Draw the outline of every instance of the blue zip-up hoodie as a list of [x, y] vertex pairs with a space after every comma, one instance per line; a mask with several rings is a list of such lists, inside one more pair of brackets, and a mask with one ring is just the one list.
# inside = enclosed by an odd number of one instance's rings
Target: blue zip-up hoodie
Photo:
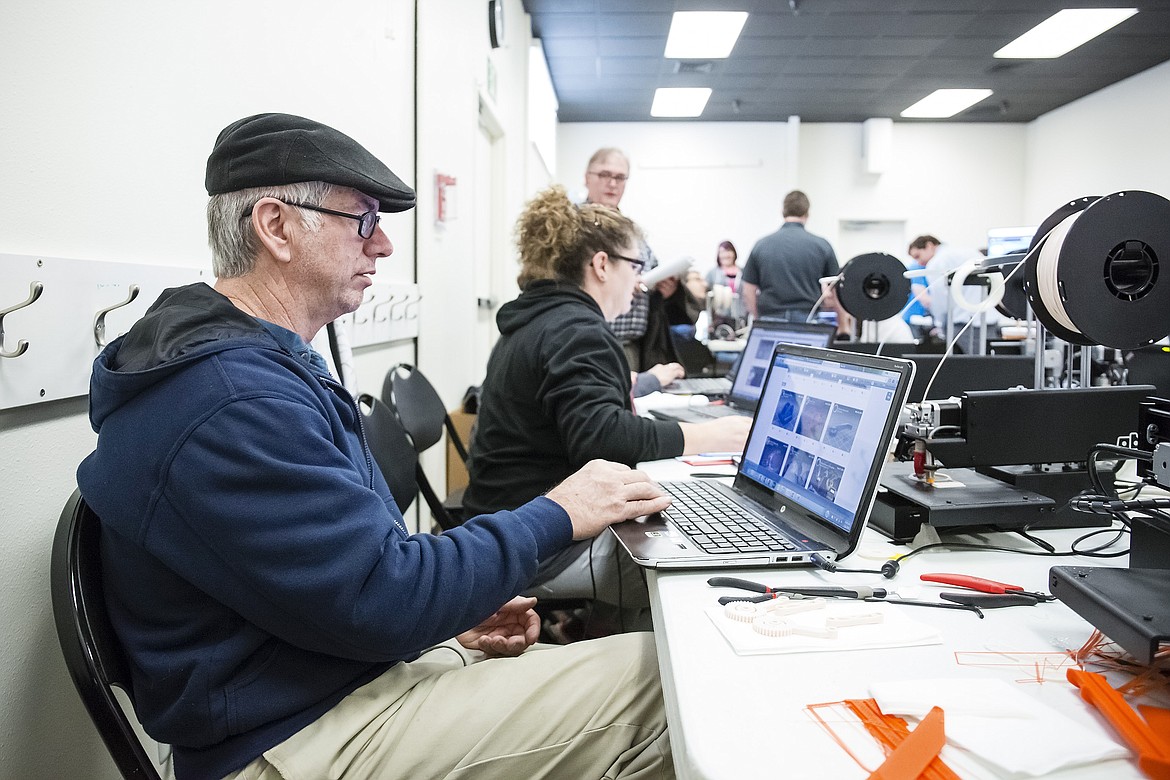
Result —
[[99, 436], [97, 448], [77, 469], [81, 493], [102, 521], [101, 548], [105, 589], [115, 630], [130, 660], [136, 712], [151, 737], [174, 746], [177, 778], [217, 778], [238, 769], [309, 724], [351, 692], [399, 661], [413, 660], [423, 649], [476, 625], [530, 583], [539, 560], [568, 546], [573, 529], [564, 510], [544, 497], [513, 511], [481, 516], [439, 536], [409, 534], [365, 442], [360, 410], [345, 389], [301, 354], [204, 283], [167, 290], [129, 333], [110, 344], [95, 361], [90, 393], [90, 419]]

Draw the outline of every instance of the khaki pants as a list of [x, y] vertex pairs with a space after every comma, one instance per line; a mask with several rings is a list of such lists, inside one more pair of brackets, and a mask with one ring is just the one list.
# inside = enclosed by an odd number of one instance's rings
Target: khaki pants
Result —
[[523, 594], [548, 599], [586, 599], [599, 601], [622, 608], [644, 609], [649, 607], [649, 594], [642, 567], [636, 564], [620, 545], [613, 533], [603, 532], [593, 539], [575, 542], [557, 556], [558, 571], [555, 575], [528, 587]]
[[563, 646], [536, 646], [517, 658], [483, 660], [468, 666], [449, 649], [433, 650], [412, 664], [399, 664], [344, 699], [321, 718], [230, 777], [234, 780], [356, 780], [360, 778], [459, 778], [463, 780], [539, 778], [659, 780], [674, 777], [654, 645], [650, 633], [631, 633]]

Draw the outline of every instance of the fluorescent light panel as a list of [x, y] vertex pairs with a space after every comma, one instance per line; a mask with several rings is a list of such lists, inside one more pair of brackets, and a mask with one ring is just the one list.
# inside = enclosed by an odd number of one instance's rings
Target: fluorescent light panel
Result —
[[739, 36], [748, 16], [748, 12], [674, 12], [664, 54], [664, 58], [685, 59], [721, 59], [729, 56]]
[[992, 89], [938, 89], [900, 113], [902, 117], [913, 118], [947, 118], [979, 102], [992, 94]]
[[1057, 58], [1108, 30], [1137, 13], [1137, 8], [1106, 8], [1102, 9], [1066, 9], [1058, 12], [994, 53], [995, 58]]
[[657, 88], [651, 110], [651, 115], [655, 117], [696, 117], [701, 115], [709, 99], [712, 92], [711, 88]]

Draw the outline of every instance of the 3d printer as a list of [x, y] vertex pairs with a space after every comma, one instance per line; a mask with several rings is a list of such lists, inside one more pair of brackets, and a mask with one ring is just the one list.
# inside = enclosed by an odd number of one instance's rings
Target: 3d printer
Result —
[[[947, 399], [931, 396], [906, 406], [897, 451], [900, 462], [887, 465], [870, 522], [897, 540], [911, 540], [925, 524], [943, 530], [988, 525], [998, 530], [1109, 525], [1109, 517], [1075, 511], [1068, 500], [1094, 487], [1085, 462], [1090, 448], [1099, 443], [1130, 444], [1137, 438], [1141, 400], [1157, 391], [1148, 385], [1094, 387], [1088, 374], [1064, 388], [1045, 388], [1044, 329], [1068, 344], [1070, 374], [1074, 345], [1081, 345], [1080, 365], [1090, 366], [1089, 344], [1132, 349], [1155, 342], [1170, 330], [1170, 281], [1158, 283], [1159, 257], [1170, 258], [1170, 202], [1152, 193], [1129, 191], [1102, 198], [1084, 198], [1065, 204], [1040, 225], [1026, 254], [990, 259], [974, 272], [999, 278], [987, 286], [1002, 292], [994, 304], [1004, 315], [1035, 322], [1033, 389], [1005, 389], [988, 374], [986, 385], [972, 376], [972, 390]], [[1099, 477], [1109, 490], [1112, 476], [1108, 471]]]
[[[1051, 592], [1141, 662], [1149, 663], [1170, 634], [1170, 496], [1121, 499], [1098, 459], [1134, 458], [1143, 483], [1170, 490], [1170, 399], [1152, 397], [1152, 385], [1092, 387], [1090, 346], [1135, 350], [1165, 338], [1170, 331], [1170, 283], [1161, 264], [1170, 260], [1170, 201], [1149, 192], [1128, 191], [1067, 202], [1040, 225], [1025, 256], [1010, 262], [988, 262], [986, 272], [1001, 274], [1007, 299], [1025, 301], [1038, 320], [1037, 346], [1045, 345], [1044, 329], [1070, 346], [1070, 373], [1072, 345], [1081, 345], [1079, 387], [969, 392], [947, 400], [927, 400], [907, 407], [899, 452], [907, 461], [891, 465], [874, 511], [875, 524], [902, 539], [926, 521], [935, 526], [987, 524], [996, 526], [1109, 525], [1117, 519], [1130, 530], [1129, 569], [1058, 565], [1050, 571]], [[938, 465], [945, 465], [948, 478], [939, 478]], [[1037, 388], [1043, 375], [1039, 361], [1036, 367]]]

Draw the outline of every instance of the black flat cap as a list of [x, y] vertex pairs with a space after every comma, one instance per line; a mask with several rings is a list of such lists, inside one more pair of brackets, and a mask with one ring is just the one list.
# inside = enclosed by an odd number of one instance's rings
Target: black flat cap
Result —
[[415, 207], [415, 192], [401, 181], [391, 170], [352, 138], [332, 128], [309, 119], [289, 114], [265, 113], [238, 120], [221, 131], [207, 162], [205, 183], [209, 196], [248, 188], [318, 181], [352, 188], [377, 199], [381, 212], [399, 212]]

